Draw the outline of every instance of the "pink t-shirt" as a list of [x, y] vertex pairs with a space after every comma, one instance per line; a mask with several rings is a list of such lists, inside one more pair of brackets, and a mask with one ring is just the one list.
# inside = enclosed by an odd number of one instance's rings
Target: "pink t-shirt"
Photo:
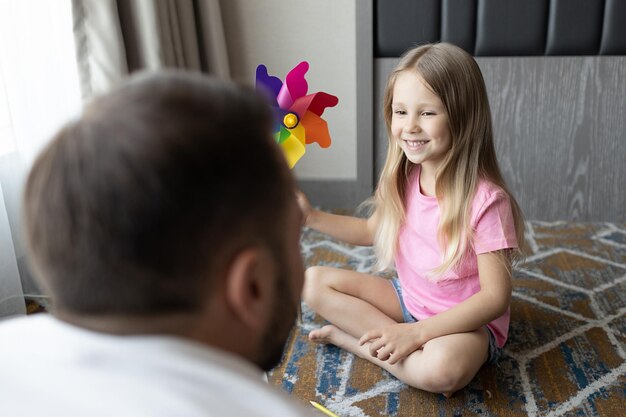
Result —
[[[399, 231], [398, 251], [395, 256], [395, 263], [403, 294], [404, 301], [409, 312], [418, 320], [427, 318], [447, 310], [465, 300], [480, 290], [477, 261], [477, 255], [507, 248], [517, 248], [517, 243], [511, 207], [507, 195], [498, 187], [487, 181], [480, 181], [472, 204], [471, 215], [471, 224], [474, 232], [473, 249], [469, 249], [468, 255], [456, 269], [448, 271], [435, 280], [429, 277], [429, 272], [441, 265], [443, 256], [437, 236], [440, 212], [437, 198], [422, 195], [419, 184], [419, 164], [411, 175], [408, 185], [406, 212], [406, 221]], [[487, 325], [496, 338], [497, 345], [501, 347], [505, 344], [508, 334], [510, 315], [510, 308], [507, 312]]]

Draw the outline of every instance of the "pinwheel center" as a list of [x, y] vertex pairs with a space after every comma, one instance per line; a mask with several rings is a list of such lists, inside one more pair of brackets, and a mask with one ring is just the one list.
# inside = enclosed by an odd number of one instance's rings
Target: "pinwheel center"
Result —
[[298, 123], [298, 118], [296, 114], [292, 113], [288, 113], [283, 119], [283, 123], [286, 127], [290, 129], [296, 127]]

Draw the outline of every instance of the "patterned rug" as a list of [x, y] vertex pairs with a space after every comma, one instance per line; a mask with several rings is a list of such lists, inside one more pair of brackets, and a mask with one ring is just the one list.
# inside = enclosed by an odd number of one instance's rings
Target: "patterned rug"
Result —
[[[485, 366], [468, 386], [449, 399], [406, 386], [385, 371], [335, 346], [311, 344], [306, 336], [311, 329], [322, 326], [325, 322], [304, 305], [302, 319], [291, 335], [282, 364], [270, 375], [270, 381], [305, 403], [314, 399], [342, 417], [380, 416], [626, 416], [626, 225], [603, 224], [576, 224], [529, 222], [527, 237], [534, 253], [515, 269], [510, 337], [498, 364]], [[302, 248], [307, 265], [327, 265], [369, 272], [373, 261], [371, 248], [346, 246], [308, 229], [303, 235]]]

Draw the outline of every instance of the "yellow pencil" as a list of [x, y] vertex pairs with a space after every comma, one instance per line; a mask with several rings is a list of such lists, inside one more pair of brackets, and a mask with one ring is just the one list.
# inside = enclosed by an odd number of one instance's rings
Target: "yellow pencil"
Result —
[[313, 401], [310, 401], [311, 405], [312, 405], [319, 410], [325, 414], [330, 417], [339, 417], [337, 415], [318, 403]]

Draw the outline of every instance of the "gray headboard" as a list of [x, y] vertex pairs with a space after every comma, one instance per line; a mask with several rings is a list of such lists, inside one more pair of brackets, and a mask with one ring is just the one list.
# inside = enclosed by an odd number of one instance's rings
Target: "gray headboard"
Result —
[[528, 219], [626, 222], [626, 70], [626, 0], [376, 0], [374, 10], [374, 84], [376, 111], [374, 151], [376, 173], [381, 170], [386, 150], [386, 135], [380, 104], [386, 79], [402, 52], [416, 44], [440, 41], [455, 43], [475, 56], [485, 78], [494, 120], [496, 146], [503, 174], [519, 201]]
[[376, 5], [375, 57], [396, 57], [416, 43], [443, 41], [454, 43], [475, 56], [583, 55], [626, 55], [626, 1], [620, 0], [377, 0]]

